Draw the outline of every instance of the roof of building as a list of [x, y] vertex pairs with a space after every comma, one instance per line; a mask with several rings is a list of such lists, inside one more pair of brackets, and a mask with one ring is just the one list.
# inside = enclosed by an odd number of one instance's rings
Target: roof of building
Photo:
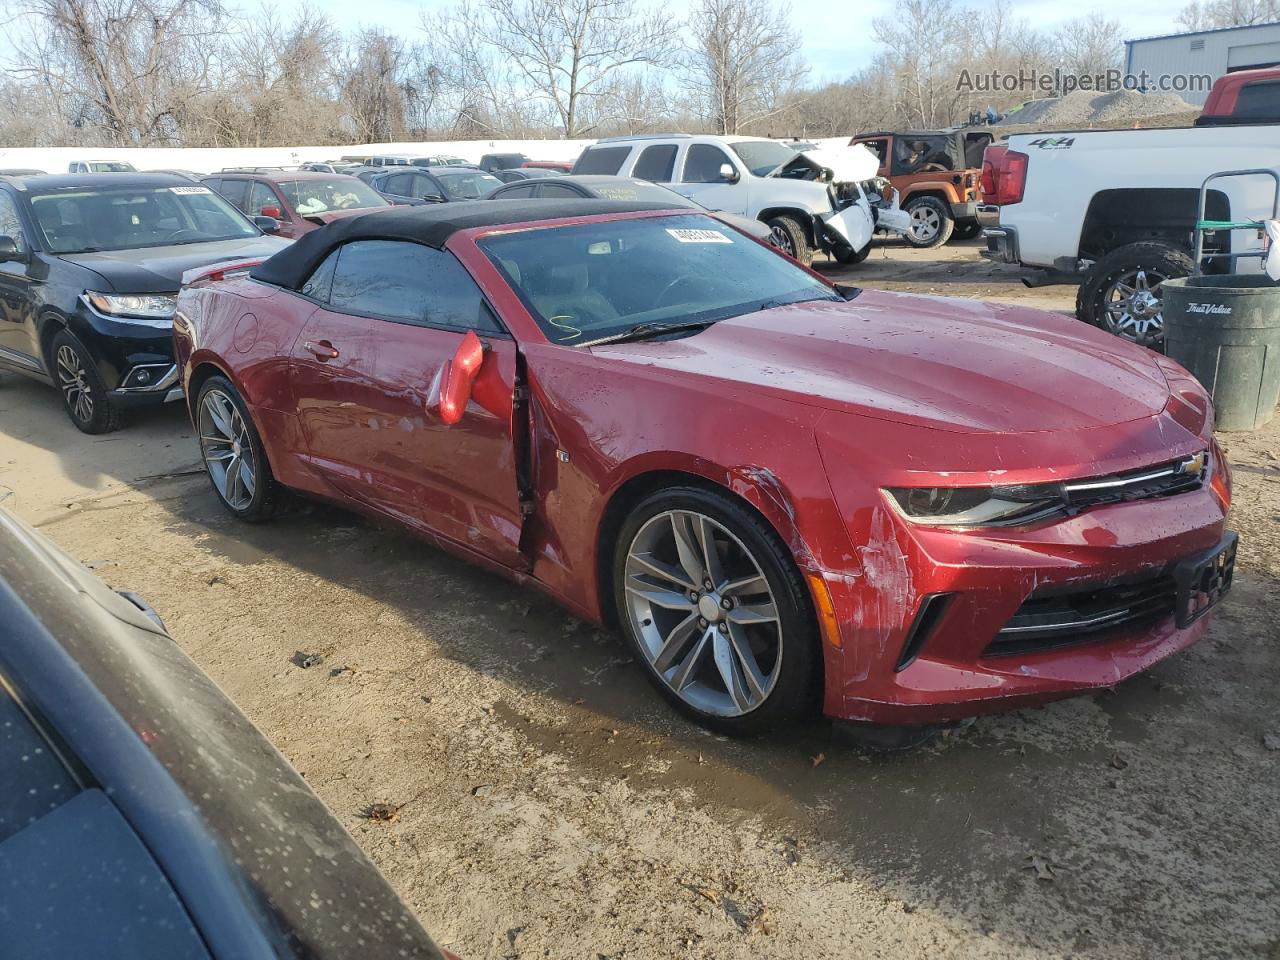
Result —
[[1127, 45], [1149, 41], [1170, 39], [1180, 37], [1195, 37], [1230, 31], [1254, 29], [1264, 27], [1273, 27], [1280, 26], [1280, 21], [1272, 21], [1263, 23], [1232, 26], [1195, 31], [1189, 31], [1170, 34], [1141, 37], [1123, 41]]

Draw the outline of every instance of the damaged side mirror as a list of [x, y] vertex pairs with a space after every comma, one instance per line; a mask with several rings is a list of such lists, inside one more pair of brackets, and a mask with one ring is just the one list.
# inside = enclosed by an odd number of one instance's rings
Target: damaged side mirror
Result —
[[438, 402], [441, 420], [447, 425], [453, 425], [460, 421], [471, 396], [472, 387], [483, 362], [486, 347], [473, 330], [469, 331], [463, 338], [462, 342], [444, 370], [441, 380]]

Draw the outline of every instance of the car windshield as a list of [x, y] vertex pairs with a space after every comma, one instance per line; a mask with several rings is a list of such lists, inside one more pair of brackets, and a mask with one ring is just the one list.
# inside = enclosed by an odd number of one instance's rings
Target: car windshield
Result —
[[452, 200], [478, 199], [502, 185], [502, 181], [492, 175], [477, 170], [470, 172], [449, 172], [435, 174], [435, 178], [441, 185], [447, 197]]
[[56, 254], [132, 249], [258, 237], [262, 232], [223, 198], [201, 185], [106, 188], [32, 196], [31, 208], [49, 251]]
[[92, 172], [105, 173], [135, 172], [134, 167], [130, 164], [126, 162], [90, 162], [89, 167]]
[[760, 141], [742, 141], [730, 144], [731, 147], [754, 176], [766, 176], [795, 157], [798, 153], [791, 146], [774, 141], [762, 140]]
[[277, 183], [292, 208], [301, 216], [314, 215], [336, 210], [356, 209], [386, 206], [390, 204], [365, 183], [353, 177], [342, 176], [331, 179], [312, 179]]
[[567, 345], [583, 344], [624, 333], [641, 324], [706, 324], [780, 305], [810, 300], [840, 300], [832, 288], [792, 261], [702, 213], [609, 221], [511, 232], [482, 239], [481, 247], [525, 303], [550, 341]]

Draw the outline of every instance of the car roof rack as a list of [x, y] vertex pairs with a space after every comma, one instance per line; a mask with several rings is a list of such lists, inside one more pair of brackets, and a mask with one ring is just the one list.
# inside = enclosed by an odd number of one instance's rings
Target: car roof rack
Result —
[[597, 143], [607, 143], [633, 141], [661, 139], [691, 139], [694, 135], [683, 133], [653, 133], [651, 134], [642, 134], [622, 135], [613, 137], [603, 138], [597, 141]]

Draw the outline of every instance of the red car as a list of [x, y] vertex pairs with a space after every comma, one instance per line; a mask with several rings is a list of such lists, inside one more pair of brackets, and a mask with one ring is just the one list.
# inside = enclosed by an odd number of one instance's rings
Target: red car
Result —
[[573, 165], [572, 161], [567, 162], [559, 161], [527, 161], [519, 165], [524, 168], [555, 170], [566, 174], [572, 171]]
[[192, 279], [180, 294], [174, 328], [184, 386], [214, 489], [230, 512], [249, 521], [266, 517], [281, 486], [390, 518], [461, 556], [546, 592], [583, 619], [619, 624], [652, 682], [677, 707], [718, 731], [751, 733], [820, 705], [830, 717], [906, 725], [934, 723], [1107, 687], [1203, 637], [1207, 611], [1230, 586], [1235, 537], [1225, 529], [1231, 488], [1205, 391], [1174, 362], [1062, 316], [1002, 305], [839, 287], [707, 214], [622, 201], [570, 200], [403, 207], [332, 223], [253, 268]]
[[272, 217], [281, 223], [276, 235], [287, 238], [299, 237], [331, 221], [390, 206], [389, 202], [364, 182], [352, 176], [301, 171], [257, 170], [253, 171], [226, 171], [202, 179], [201, 183], [219, 193], [250, 217]]

